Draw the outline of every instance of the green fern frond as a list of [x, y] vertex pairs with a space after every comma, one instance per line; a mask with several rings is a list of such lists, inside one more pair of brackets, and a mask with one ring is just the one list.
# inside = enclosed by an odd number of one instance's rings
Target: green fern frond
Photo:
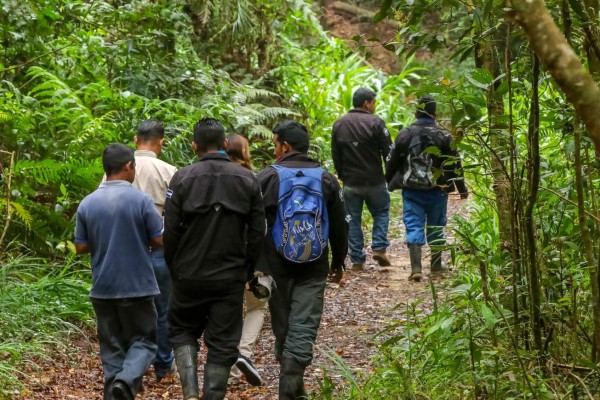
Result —
[[279, 107], [268, 107], [261, 110], [263, 114], [269, 118], [270, 119], [279, 119], [284, 117], [299, 116], [300, 116], [300, 114], [294, 111], [287, 108]]
[[254, 6], [247, 0], [237, 0], [235, 16], [235, 19], [232, 25], [233, 33], [239, 35], [243, 35], [252, 31], [257, 24], [256, 15], [253, 11]]
[[12, 213], [10, 214], [14, 214], [29, 228], [30, 228], [33, 221], [33, 219], [31, 215], [21, 204], [11, 201], [11, 203], [10, 201]]
[[213, 2], [209, 0], [204, 2], [205, 3], [203, 8], [200, 12], [199, 15], [202, 25], [206, 26], [210, 21], [213, 12], [214, 6]]
[[245, 96], [247, 101], [253, 101], [259, 98], [280, 98], [280, 95], [278, 94], [265, 89], [255, 88], [251, 88], [245, 92]]
[[58, 181], [63, 177], [67, 169], [66, 164], [53, 160], [34, 161], [28, 160], [18, 160], [14, 168], [16, 174], [20, 174], [34, 179], [38, 184], [48, 184], [49, 182]]
[[270, 128], [267, 127], [263, 125], [253, 125], [248, 129], [247, 133], [248, 139], [251, 140], [254, 138], [259, 137], [264, 139], [265, 138], [270, 138], [273, 134]]

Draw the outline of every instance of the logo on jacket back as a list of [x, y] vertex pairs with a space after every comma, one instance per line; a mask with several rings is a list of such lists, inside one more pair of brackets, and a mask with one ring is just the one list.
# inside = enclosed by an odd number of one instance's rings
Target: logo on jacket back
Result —
[[287, 168], [277, 165], [272, 167], [278, 172], [280, 182], [278, 208], [272, 234], [276, 248], [279, 254], [286, 259], [293, 262], [302, 263], [313, 261], [319, 258], [327, 245], [329, 232], [327, 211], [322, 191], [322, 177], [324, 170], [320, 168]]
[[403, 177], [403, 186], [416, 189], [431, 189], [436, 187], [436, 178], [433, 171], [433, 156], [441, 154], [439, 148], [435, 145], [430, 137], [427, 133], [428, 128], [425, 128], [413, 134], [409, 143], [407, 158], [408, 167]]

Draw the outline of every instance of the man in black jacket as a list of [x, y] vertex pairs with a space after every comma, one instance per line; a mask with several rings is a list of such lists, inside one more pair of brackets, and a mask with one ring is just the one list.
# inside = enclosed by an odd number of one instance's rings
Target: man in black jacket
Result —
[[373, 258], [382, 266], [390, 266], [390, 261], [385, 251], [389, 245], [388, 235], [390, 198], [386, 185], [383, 169], [383, 164], [390, 150], [392, 142], [384, 121], [373, 113], [375, 109], [376, 95], [372, 90], [365, 88], [358, 88], [353, 95], [354, 108], [333, 124], [331, 147], [333, 162], [339, 178], [343, 181], [344, 187], [343, 192], [346, 209], [351, 218], [349, 224], [349, 245], [352, 268], [356, 270], [362, 269], [366, 260], [366, 254], [364, 250], [364, 238], [361, 224], [363, 205], [365, 203], [373, 218], [372, 241]]
[[441, 246], [445, 245], [444, 230], [447, 221], [446, 217], [448, 196], [457, 186], [462, 200], [469, 196], [463, 177], [461, 162], [457, 152], [452, 145], [452, 136], [435, 122], [436, 114], [436, 102], [432, 97], [426, 96], [419, 99], [416, 114], [417, 121], [406, 128], [402, 129], [396, 138], [394, 147], [388, 158], [386, 177], [390, 191], [402, 187], [403, 205], [403, 220], [406, 230], [406, 241], [410, 252], [411, 272], [409, 280], [419, 281], [422, 277], [421, 247], [427, 241], [431, 249], [431, 273], [436, 274], [442, 273], [442, 255]]
[[[324, 291], [329, 270], [328, 252], [331, 246], [332, 257], [331, 269], [340, 280], [347, 251], [347, 228], [343, 199], [340, 195], [340, 187], [334, 176], [325, 171], [322, 176], [321, 185], [329, 222], [329, 244], [318, 259], [304, 263], [295, 263], [283, 258], [276, 250], [272, 233], [278, 209], [280, 180], [276, 168], [270, 167], [262, 171], [258, 176], [263, 195], [268, 227], [259, 264], [259, 269], [274, 278], [277, 286], [269, 302], [273, 331], [276, 339], [275, 346], [275, 355], [281, 366], [279, 388], [279, 399], [286, 400], [301, 398], [306, 395], [303, 378], [305, 369], [312, 361], [313, 349], [323, 309]], [[318, 168], [319, 164], [307, 156], [309, 141], [307, 130], [302, 124], [292, 121], [284, 121], [273, 129], [276, 160], [276, 166], [291, 168]]]
[[164, 248], [165, 256], [172, 278], [172, 294], [169, 311], [170, 334], [185, 400], [199, 398], [197, 367], [198, 338], [203, 334], [208, 351], [204, 374], [203, 400], [220, 400], [224, 398], [230, 369], [238, 357], [238, 345], [241, 338], [244, 285], [253, 272], [265, 232], [265, 215], [259, 184], [252, 172], [231, 161], [223, 150], [225, 141], [224, 128], [216, 119], [201, 119], [195, 126], [193, 146], [201, 160], [176, 172], [171, 181], [165, 206]]

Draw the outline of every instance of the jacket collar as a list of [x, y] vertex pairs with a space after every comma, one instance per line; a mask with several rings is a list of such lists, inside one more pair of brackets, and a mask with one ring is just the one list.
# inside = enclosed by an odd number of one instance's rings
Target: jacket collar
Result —
[[137, 150], [134, 152], [134, 156], [139, 157], [144, 157], [157, 158], [157, 154], [154, 152], [150, 150]]
[[349, 111], [349, 113], [357, 113], [372, 114], [369, 111], [359, 108], [354, 108]]
[[231, 161], [227, 153], [223, 150], [220, 151], [207, 153], [202, 156], [199, 161], [212, 160], [220, 160]]
[[277, 160], [275, 164], [279, 164], [285, 161], [305, 161], [310, 162], [317, 163], [316, 161], [311, 158], [306, 154], [296, 151], [292, 151], [292, 152], [284, 154], [279, 160]]
[[417, 118], [415, 124], [420, 125], [435, 125], [436, 123], [435, 119], [426, 117], [421, 117], [423, 118]]
[[133, 185], [129, 182], [124, 180], [110, 180], [112, 181], [108, 181], [102, 182], [99, 186], [100, 188], [117, 187], [127, 187], [127, 186], [131, 187]]

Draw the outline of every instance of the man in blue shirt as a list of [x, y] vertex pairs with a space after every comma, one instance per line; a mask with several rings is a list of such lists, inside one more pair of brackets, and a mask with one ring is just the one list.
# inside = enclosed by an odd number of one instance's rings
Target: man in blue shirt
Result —
[[157, 351], [156, 336], [156, 325], [157, 315], [153, 299], [159, 292], [152, 265], [149, 248], [162, 247], [162, 221], [150, 197], [131, 186], [135, 176], [135, 160], [133, 150], [122, 144], [110, 144], [105, 148], [102, 160], [107, 179], [96, 191], [86, 197], [78, 207], [75, 234], [75, 246], [78, 254], [91, 253], [92, 275], [91, 301], [96, 315], [99, 344], [105, 378], [104, 391], [104, 400], [133, 400], [141, 387], [143, 375], [153, 361]]

